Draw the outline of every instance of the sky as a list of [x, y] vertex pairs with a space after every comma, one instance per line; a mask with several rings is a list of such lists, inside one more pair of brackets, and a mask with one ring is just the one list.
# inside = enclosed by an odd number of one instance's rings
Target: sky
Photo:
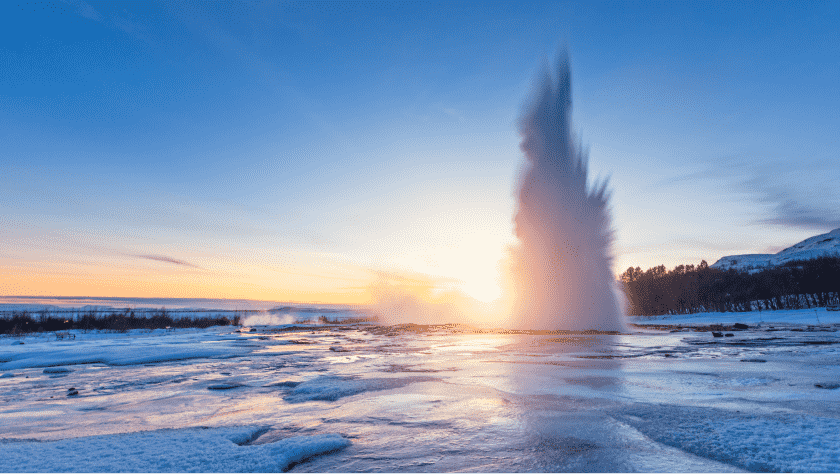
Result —
[[10, 1], [0, 3], [0, 295], [244, 298], [292, 302], [365, 303], [372, 283], [398, 275], [416, 275], [487, 301], [498, 296], [502, 262], [514, 238], [515, 192], [523, 160], [517, 123], [537, 73], [566, 46], [572, 67], [573, 122], [590, 154], [590, 179], [609, 178], [614, 231], [614, 271], [714, 261], [727, 254], [776, 252], [807, 237], [840, 227], [840, 93], [840, 2], [592, 2], [548, 3], [314, 2], [310, 3]]

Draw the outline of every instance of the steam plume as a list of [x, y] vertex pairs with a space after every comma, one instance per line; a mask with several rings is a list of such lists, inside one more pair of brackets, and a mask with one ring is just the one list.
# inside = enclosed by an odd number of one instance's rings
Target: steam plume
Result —
[[550, 329], [618, 331], [625, 329], [611, 268], [610, 246], [612, 237], [608, 204], [609, 198], [606, 180], [590, 186], [587, 182], [588, 151], [580, 146], [571, 131], [571, 89], [568, 56], [564, 51], [559, 58], [556, 82], [546, 68], [537, 82], [532, 98], [521, 119], [520, 130], [523, 137], [521, 147], [527, 159], [521, 178], [518, 194], [519, 209], [515, 219], [516, 234], [521, 244], [515, 251], [516, 297], [514, 307], [516, 325], [524, 329]]

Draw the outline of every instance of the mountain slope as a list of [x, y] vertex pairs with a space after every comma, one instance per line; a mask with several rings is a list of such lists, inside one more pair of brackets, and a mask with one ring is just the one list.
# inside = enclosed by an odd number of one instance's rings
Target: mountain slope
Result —
[[824, 256], [840, 256], [840, 227], [830, 232], [812, 237], [804, 240], [775, 254], [751, 254], [724, 256], [710, 267], [723, 270], [734, 269], [741, 271], [755, 270], [781, 265], [790, 261], [799, 260], [809, 260]]

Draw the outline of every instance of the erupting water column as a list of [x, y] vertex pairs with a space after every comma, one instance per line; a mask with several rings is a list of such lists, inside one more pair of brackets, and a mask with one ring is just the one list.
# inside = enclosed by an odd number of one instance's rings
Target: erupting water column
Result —
[[557, 81], [545, 70], [521, 119], [520, 130], [523, 137], [521, 147], [527, 158], [518, 193], [519, 206], [515, 221], [516, 234], [521, 243], [515, 254], [516, 300], [515, 307], [516, 325], [521, 329], [625, 331], [623, 314], [612, 273], [610, 247], [612, 236], [608, 204], [609, 198], [606, 181], [587, 185], [588, 152], [578, 144], [571, 132], [571, 95], [570, 72], [567, 54], [563, 53], [559, 59]]

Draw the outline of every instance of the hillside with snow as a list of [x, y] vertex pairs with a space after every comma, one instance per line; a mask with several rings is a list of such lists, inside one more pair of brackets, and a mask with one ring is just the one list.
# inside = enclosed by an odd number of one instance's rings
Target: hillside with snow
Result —
[[791, 261], [802, 260], [809, 260], [826, 256], [840, 256], [840, 227], [828, 233], [818, 235], [804, 240], [775, 254], [750, 254], [726, 256], [719, 259], [710, 267], [722, 270], [734, 269], [740, 271], [759, 270], [784, 264]]

